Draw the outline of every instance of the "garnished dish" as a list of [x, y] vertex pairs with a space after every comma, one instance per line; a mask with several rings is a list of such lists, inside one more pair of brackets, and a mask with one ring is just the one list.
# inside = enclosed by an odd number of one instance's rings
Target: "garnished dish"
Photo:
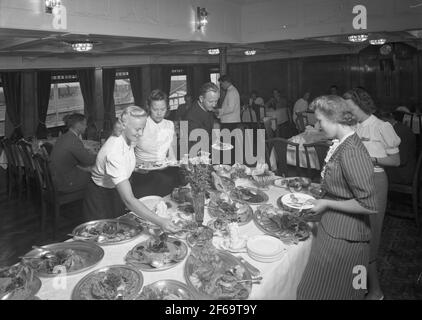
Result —
[[0, 268], [0, 300], [22, 300], [33, 299], [41, 287], [41, 282], [39, 278], [34, 275], [34, 271], [27, 265], [23, 263], [19, 263], [9, 267], [4, 267]]
[[298, 192], [305, 188], [307, 188], [311, 185], [311, 181], [309, 178], [303, 177], [289, 177], [287, 178], [279, 178], [274, 180], [273, 183], [275, 186], [283, 188], [288, 188], [292, 192]]
[[267, 195], [262, 191], [254, 188], [242, 187], [238, 186], [230, 193], [231, 197], [237, 200], [241, 201], [245, 201], [251, 204], [260, 204], [268, 201], [269, 199], [268, 195]]
[[101, 245], [117, 244], [130, 241], [141, 234], [143, 227], [139, 224], [133, 223], [126, 219], [105, 219], [103, 220], [98, 220], [85, 223], [75, 228], [72, 233], [74, 237], [74, 240], [93, 241]]
[[97, 270], [92, 272], [80, 280], [75, 287], [72, 294], [72, 300], [133, 300], [138, 296], [143, 284], [143, 277], [141, 273], [132, 267], [125, 265], [114, 265]]
[[251, 220], [253, 215], [253, 211], [251, 207], [246, 203], [239, 201], [230, 199], [223, 194], [218, 195], [220, 196], [213, 196], [210, 201], [208, 206], [208, 210], [209, 214], [213, 217], [222, 219], [228, 222], [238, 222], [240, 226], [246, 224]]
[[40, 277], [54, 277], [59, 273], [66, 272], [66, 275], [70, 275], [85, 271], [99, 263], [104, 255], [104, 250], [94, 243], [90, 242], [76, 241], [47, 245], [33, 250], [28, 253], [22, 258], [25, 263], [35, 270]]
[[199, 298], [206, 299], [247, 299], [250, 294], [252, 286], [252, 279], [248, 270], [233, 256], [226, 252], [218, 250], [210, 244], [200, 247], [194, 247], [185, 264], [185, 277], [188, 285], [196, 294]]
[[207, 243], [211, 243], [213, 236], [214, 233], [212, 229], [206, 226], [200, 226], [195, 230], [191, 232], [189, 232], [186, 238], [187, 243], [192, 247], [197, 246], [203, 246]]
[[242, 252], [246, 252], [246, 245], [247, 237], [240, 235], [240, 232], [238, 224], [234, 222], [227, 225], [227, 233], [221, 238], [214, 238], [212, 243], [216, 244], [216, 247], [219, 247], [224, 250], [237, 253]]
[[220, 178], [225, 190], [229, 190], [230, 191], [234, 189], [235, 187], [235, 182], [231, 179], [227, 177], [221, 176]]
[[172, 215], [173, 212], [169, 210], [168, 211], [169, 207], [162, 197], [158, 196], [145, 196], [147, 197], [140, 198], [139, 201], [141, 202], [149, 209], [155, 214], [163, 218], [172, 218], [173, 214]]
[[262, 205], [254, 212], [254, 220], [257, 226], [266, 233], [276, 237], [287, 244], [295, 244], [308, 238], [310, 234], [310, 228], [308, 224], [301, 219], [290, 214], [285, 214], [282, 210], [270, 205]]
[[186, 239], [186, 238], [190, 231], [191, 232], [197, 229], [198, 228], [198, 224], [196, 221], [190, 220], [180, 219], [176, 221], [173, 221], [175, 224], [181, 228], [181, 231], [177, 232], [173, 234], [176, 238], [181, 239]]
[[235, 163], [233, 166], [227, 165], [214, 165], [213, 167], [218, 176], [230, 178], [234, 180], [238, 178], [248, 178], [250, 177], [251, 169], [248, 167], [244, 165], [239, 163]]
[[127, 263], [144, 271], [160, 271], [170, 269], [182, 261], [186, 257], [188, 250], [187, 246], [179, 240], [172, 237], [168, 237], [166, 233], [164, 233], [159, 236], [152, 237], [140, 243], [127, 253], [125, 259]]
[[213, 230], [216, 233], [224, 234], [224, 233], [228, 232], [228, 226], [229, 222], [225, 219], [219, 218], [214, 218], [207, 223], [207, 226]]
[[183, 283], [179, 281], [171, 280], [160, 280], [158, 281], [146, 286], [144, 286], [140, 295], [136, 300], [194, 300], [194, 296], [188, 287]]
[[176, 202], [179, 203], [193, 202], [192, 201], [192, 196], [191, 189], [188, 187], [182, 187], [180, 188], [175, 188], [172, 192], [171, 199]]

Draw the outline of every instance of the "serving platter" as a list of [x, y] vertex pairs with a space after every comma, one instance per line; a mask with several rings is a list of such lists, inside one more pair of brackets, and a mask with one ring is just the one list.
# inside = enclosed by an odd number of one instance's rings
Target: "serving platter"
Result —
[[126, 265], [112, 265], [93, 271], [80, 280], [75, 287], [72, 293], [72, 300], [133, 300], [139, 295], [144, 281], [142, 273], [133, 267]]
[[104, 256], [104, 250], [96, 244], [92, 242], [76, 241], [68, 241], [70, 242], [65, 242], [46, 245], [33, 250], [27, 253], [22, 259], [27, 261], [28, 265], [32, 267], [39, 277], [55, 277], [59, 273], [65, 272], [66, 276], [80, 273], [88, 270], [92, 268], [100, 262]]
[[18, 263], [12, 266], [0, 268], [0, 300], [28, 300], [32, 299], [37, 294], [41, 287], [42, 283], [40, 279], [36, 276], [31, 268], [21, 263]]
[[260, 205], [254, 213], [254, 221], [257, 227], [265, 233], [278, 238], [286, 244], [296, 244], [300, 241], [306, 240], [310, 235], [311, 229], [307, 223], [301, 219], [290, 214], [286, 214], [280, 209], [276, 208], [271, 205]]
[[96, 243], [102, 246], [105, 245], [122, 244], [131, 241], [140, 235], [143, 230], [143, 227], [135, 222], [128, 219], [105, 219], [101, 220], [97, 220], [88, 222], [80, 225], [75, 228], [72, 233], [74, 240], [91, 241]]
[[173, 280], [160, 280], [143, 287], [141, 294], [135, 300], [193, 300], [195, 299], [194, 295], [188, 287], [187, 285], [179, 281]]
[[162, 271], [170, 269], [182, 262], [188, 253], [187, 245], [183, 242], [173, 237], [167, 237], [164, 239], [160, 239], [157, 237], [151, 237], [146, 240], [138, 244], [128, 252], [125, 258], [126, 263], [130, 264], [130, 265], [143, 271]]
[[252, 288], [252, 278], [250, 273], [246, 267], [235, 257], [229, 253], [224, 251], [215, 249], [211, 244], [201, 248], [194, 248], [191, 254], [187, 259], [184, 270], [184, 275], [188, 286], [198, 299], [206, 299], [210, 300], [221, 299], [248, 299]]
[[[216, 218], [220, 218], [229, 222], [238, 222], [239, 226], [245, 225], [251, 221], [253, 217], [253, 211], [251, 207], [246, 203], [241, 201], [235, 200], [230, 200], [226, 201], [222, 199], [216, 200], [211, 200], [208, 207], [208, 212], [210, 216]], [[238, 218], [234, 221], [231, 220], [236, 217]]]
[[235, 200], [246, 202], [253, 205], [255, 204], [259, 204], [266, 203], [269, 199], [268, 195], [264, 192], [256, 188], [244, 187], [238, 186], [230, 193], [230, 197]]

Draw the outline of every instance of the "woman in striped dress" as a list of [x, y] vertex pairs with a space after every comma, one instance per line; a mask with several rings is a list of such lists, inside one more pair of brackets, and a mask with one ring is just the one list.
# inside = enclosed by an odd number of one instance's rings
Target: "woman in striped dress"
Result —
[[326, 164], [322, 172], [322, 188], [324, 192], [324, 198], [315, 201], [313, 211], [322, 217], [312, 247], [310, 257], [297, 291], [297, 299], [362, 299], [366, 292], [366, 271], [369, 261], [369, 242], [371, 238], [371, 231], [369, 223], [369, 216], [376, 213], [376, 202], [373, 167], [370, 156], [354, 130], [357, 121], [350, 108], [342, 98], [337, 96], [325, 96], [315, 99], [312, 103], [316, 117], [328, 137], [335, 140], [327, 155]]
[[370, 260], [368, 276], [368, 293], [366, 299], [373, 300], [383, 300], [383, 295], [378, 278], [376, 262], [381, 235], [383, 222], [387, 203], [388, 185], [388, 179], [384, 167], [392, 167], [400, 165], [399, 146], [401, 142], [393, 127], [390, 123], [382, 121], [372, 114], [376, 109], [374, 102], [368, 93], [364, 90], [360, 88], [355, 88], [346, 92], [343, 96], [359, 122], [357, 126], [356, 132], [359, 137], [370, 154], [374, 167], [374, 179], [376, 188], [377, 204], [378, 213], [371, 217], [371, 224], [372, 236], [370, 252]]

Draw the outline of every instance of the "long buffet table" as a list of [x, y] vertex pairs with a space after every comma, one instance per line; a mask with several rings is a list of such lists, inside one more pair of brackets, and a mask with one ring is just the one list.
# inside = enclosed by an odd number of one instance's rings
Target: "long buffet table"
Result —
[[[263, 279], [260, 284], [253, 284], [249, 299], [264, 299], [268, 300], [281, 299], [296, 299], [296, 290], [306, 266], [311, 248], [312, 236], [306, 240], [296, 245], [289, 245], [284, 255], [280, 260], [270, 263], [264, 263], [256, 261], [249, 257], [247, 253], [238, 254], [253, 265], [260, 269]], [[121, 244], [107, 246], [103, 246], [105, 253], [103, 259], [93, 268], [82, 273], [71, 276], [50, 278], [41, 278], [42, 282], [42, 286], [37, 295], [40, 299], [61, 300], [66, 300], [71, 299], [72, 291], [78, 282], [86, 275], [94, 270], [111, 265], [125, 264], [124, 258], [128, 251], [132, 249], [138, 243], [146, 239], [149, 236], [145, 233], [129, 242]], [[172, 269], [162, 271], [148, 272], [142, 271], [145, 286], [159, 280], [171, 279], [180, 281], [186, 283], [183, 272], [186, 259]], [[279, 196], [289, 193], [287, 189], [271, 186], [268, 191], [264, 191], [268, 194], [270, 203], [276, 206], [276, 202]], [[252, 221], [246, 225], [240, 227], [241, 234], [249, 237], [264, 234], [261, 230], [256, 227], [255, 223]], [[250, 181], [238, 179], [235, 185], [252, 186]], [[205, 210], [204, 225], [211, 219]], [[173, 208], [177, 207], [176, 203], [172, 202], [169, 195], [165, 200], [174, 204]], [[255, 210], [257, 205], [251, 207]]]

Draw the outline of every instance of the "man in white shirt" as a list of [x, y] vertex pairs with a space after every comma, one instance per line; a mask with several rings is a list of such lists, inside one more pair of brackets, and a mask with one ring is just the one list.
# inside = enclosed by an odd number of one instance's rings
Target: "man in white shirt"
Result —
[[232, 85], [230, 77], [226, 75], [224, 75], [219, 78], [220, 85], [225, 91], [226, 89], [226, 94], [220, 110], [218, 115], [220, 119], [223, 128], [227, 128], [232, 131], [234, 125], [232, 124], [241, 122], [240, 115], [240, 109], [241, 111], [240, 102], [240, 96], [238, 90]]
[[157, 216], [144, 205], [134, 197], [129, 179], [136, 165], [136, 160], [133, 148], [139, 138], [142, 134], [145, 125], [147, 114], [140, 107], [134, 106], [130, 106], [123, 111], [120, 119], [122, 130], [120, 136], [112, 136], [108, 139], [100, 150], [97, 156], [96, 163], [92, 172], [92, 179], [88, 185], [83, 208], [86, 221], [92, 220], [116, 218], [124, 213], [124, 208], [126, 207], [137, 215], [156, 224], [166, 231], [174, 232], [180, 230], [170, 220]]

